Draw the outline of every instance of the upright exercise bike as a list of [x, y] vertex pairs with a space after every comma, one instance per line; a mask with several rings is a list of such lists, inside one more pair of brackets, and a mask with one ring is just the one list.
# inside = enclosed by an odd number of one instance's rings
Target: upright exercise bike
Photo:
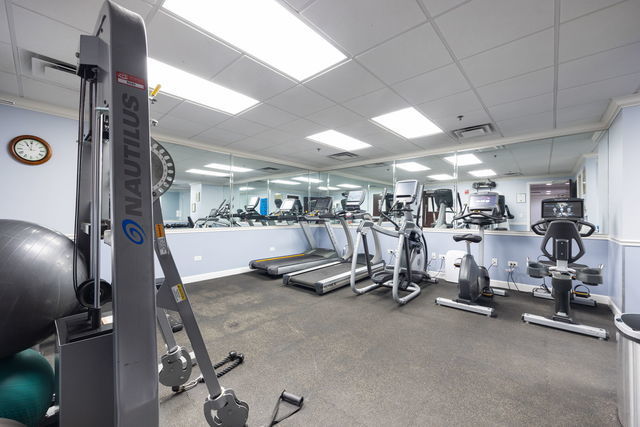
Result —
[[[459, 267], [459, 294], [456, 300], [439, 297], [435, 300], [436, 304], [481, 314], [491, 317], [495, 315], [495, 308], [477, 304], [478, 299], [482, 296], [491, 298], [495, 295], [506, 296], [505, 290], [491, 288], [488, 270], [484, 266], [484, 230], [488, 227], [504, 221], [504, 217], [501, 213], [499, 205], [500, 196], [497, 192], [472, 193], [469, 198], [468, 209], [470, 211], [454, 218], [454, 221], [461, 221], [467, 226], [474, 225], [478, 227], [479, 234], [467, 233], [453, 236], [454, 242], [466, 241], [467, 253], [462, 257]], [[471, 253], [471, 243], [479, 243], [479, 266]]]
[[[592, 268], [585, 265], [576, 263], [585, 253], [582, 237], [589, 237], [595, 230], [595, 226], [583, 220], [583, 199], [558, 198], [542, 200], [542, 219], [531, 226], [533, 232], [544, 237], [540, 247], [543, 255], [548, 261], [528, 262], [528, 275], [535, 278], [552, 277], [552, 295], [555, 302], [555, 314], [550, 318], [526, 313], [522, 314], [522, 320], [527, 323], [532, 323], [608, 340], [608, 333], [605, 329], [581, 324], [574, 321], [571, 315], [571, 297], [574, 279], [586, 285], [595, 286], [603, 282], [602, 267]], [[552, 246], [551, 252], [546, 248], [551, 240]], [[574, 243], [578, 250], [577, 255], [573, 253]]]

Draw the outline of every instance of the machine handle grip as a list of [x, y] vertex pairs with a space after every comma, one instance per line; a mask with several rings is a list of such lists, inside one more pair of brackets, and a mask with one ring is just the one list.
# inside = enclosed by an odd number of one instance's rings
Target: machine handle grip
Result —
[[304, 398], [303, 396], [299, 396], [292, 393], [288, 393], [286, 390], [282, 392], [281, 397], [282, 400], [295, 406], [300, 407], [303, 405]]
[[577, 223], [588, 228], [588, 231], [584, 233], [580, 233], [581, 238], [582, 237], [588, 237], [592, 235], [595, 231], [596, 229], [595, 225], [586, 221], [580, 220], [578, 220]]
[[546, 234], [547, 227], [548, 221], [546, 220], [541, 220], [531, 225], [531, 229], [535, 234], [543, 236]]

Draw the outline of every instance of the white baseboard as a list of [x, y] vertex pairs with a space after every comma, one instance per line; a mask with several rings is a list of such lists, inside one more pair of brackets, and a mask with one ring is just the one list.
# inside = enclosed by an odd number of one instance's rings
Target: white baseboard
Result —
[[188, 276], [183, 277], [182, 279], [185, 284], [208, 280], [224, 277], [245, 273], [251, 271], [251, 268], [247, 266], [238, 268], [219, 271]]

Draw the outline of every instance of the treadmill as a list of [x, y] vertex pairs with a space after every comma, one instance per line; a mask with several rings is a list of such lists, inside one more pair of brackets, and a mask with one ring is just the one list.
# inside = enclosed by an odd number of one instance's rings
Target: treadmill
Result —
[[[352, 265], [352, 257], [357, 255], [356, 281], [369, 277], [365, 254], [354, 254], [353, 238], [346, 221], [352, 219], [372, 220], [371, 216], [360, 208], [366, 197], [366, 191], [359, 191], [350, 191], [347, 196], [344, 210], [336, 214], [336, 218], [339, 220], [346, 235], [348, 249], [344, 256], [340, 259], [330, 263], [293, 272], [284, 275], [283, 280], [284, 285], [295, 285], [313, 289], [319, 295], [323, 295], [328, 292], [350, 284]], [[371, 264], [372, 273], [384, 269], [385, 265], [381, 255], [381, 249], [378, 237], [375, 232], [373, 236], [375, 248], [375, 254], [369, 257]]]
[[[331, 213], [332, 197], [325, 197], [317, 200], [314, 211], [306, 215], [295, 217], [302, 229], [305, 237], [309, 245], [309, 249], [305, 252], [253, 260], [249, 262], [250, 269], [260, 270], [271, 276], [280, 276], [284, 274], [313, 267], [335, 262], [340, 260], [338, 245], [331, 223], [335, 216]], [[318, 248], [310, 226], [311, 223], [319, 223], [323, 225], [329, 236], [333, 249]], [[295, 199], [287, 199], [282, 203], [281, 210], [290, 209], [284, 205], [290, 202], [292, 210]], [[281, 215], [279, 218], [286, 220], [291, 219], [286, 215]]]

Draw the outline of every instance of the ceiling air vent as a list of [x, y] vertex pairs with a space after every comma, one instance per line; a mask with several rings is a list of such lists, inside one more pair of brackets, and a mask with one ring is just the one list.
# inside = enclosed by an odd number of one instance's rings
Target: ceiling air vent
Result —
[[477, 125], [459, 129], [452, 131], [455, 136], [459, 139], [467, 139], [485, 136], [492, 134], [494, 131], [492, 124], [488, 123], [487, 124]]
[[523, 174], [520, 172], [516, 172], [510, 171], [503, 174], [502, 175], [502, 176], [511, 177], [517, 176], [521, 176]]
[[378, 168], [388, 166], [389, 164], [385, 162], [376, 162], [378, 163], [374, 163], [361, 166], [364, 168]]
[[359, 157], [358, 155], [350, 152], [339, 152], [341, 153], [336, 153], [328, 156], [329, 158], [340, 161], [343, 161]]
[[264, 167], [259, 169], [258, 170], [266, 172], [272, 172], [280, 170], [278, 168], [270, 167]]

